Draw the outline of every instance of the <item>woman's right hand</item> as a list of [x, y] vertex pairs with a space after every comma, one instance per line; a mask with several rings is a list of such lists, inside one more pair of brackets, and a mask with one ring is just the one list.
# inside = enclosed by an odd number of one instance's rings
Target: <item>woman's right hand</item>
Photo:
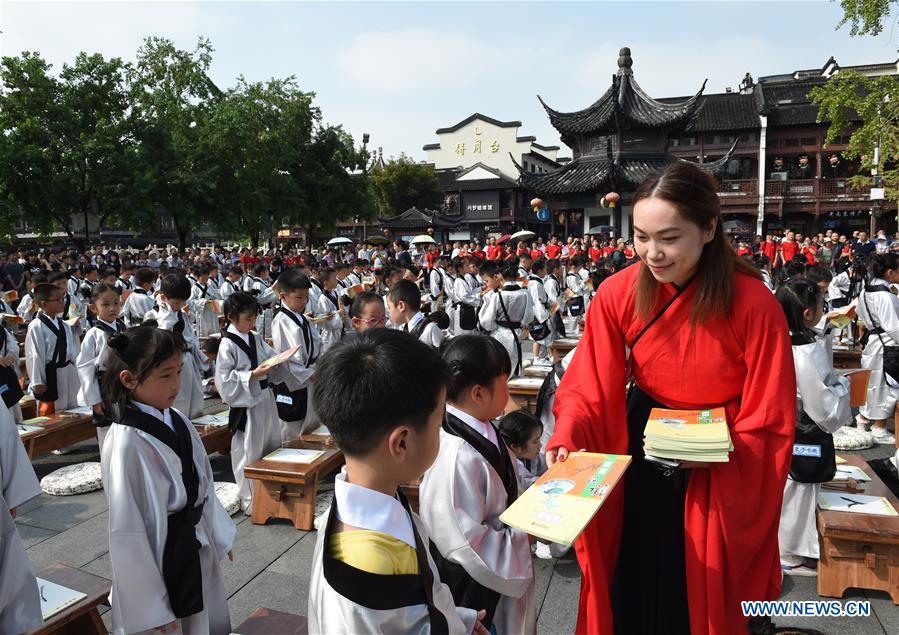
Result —
[[551, 467], [558, 461], [564, 462], [567, 458], [569, 454], [569, 450], [562, 445], [554, 450], [549, 450], [545, 452], [547, 467]]

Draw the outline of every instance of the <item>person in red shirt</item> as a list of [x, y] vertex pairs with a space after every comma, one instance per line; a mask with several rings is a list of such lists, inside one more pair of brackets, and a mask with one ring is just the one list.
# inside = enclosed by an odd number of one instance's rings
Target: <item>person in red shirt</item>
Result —
[[475, 242], [474, 250], [470, 253], [473, 257], [484, 260], [486, 255], [479, 242]]
[[781, 243], [780, 249], [782, 261], [785, 263], [792, 261], [793, 257], [799, 252], [800, 245], [795, 241], [795, 233], [791, 231], [788, 231], [784, 239]]
[[528, 248], [524, 241], [518, 243], [516, 251], [516, 255], [520, 257], [530, 253]]
[[806, 258], [808, 265], [815, 265], [817, 262], [816, 256], [817, 254], [817, 248], [814, 244], [807, 243], [802, 246], [801, 252]]
[[743, 242], [739, 242], [737, 250], [737, 255], [740, 256], [751, 255], [752, 253], [751, 249]]
[[764, 255], [768, 257], [770, 263], [774, 263], [777, 251], [777, 246], [773, 239], [773, 236], [769, 234], [766, 237], [765, 241], [762, 245], [761, 250]]
[[558, 237], [553, 236], [550, 242], [546, 247], [546, 258], [554, 260], [554, 259], [558, 259], [562, 251], [562, 245], [560, 245]]
[[497, 260], [501, 259], [502, 253], [502, 247], [496, 244], [496, 239], [492, 237], [488, 239], [486, 251], [486, 260]]
[[540, 249], [537, 241], [533, 241], [531, 245], [530, 253], [532, 261], [536, 261], [543, 257], [543, 251]]
[[[578, 450], [634, 456], [622, 480], [576, 541], [576, 556], [583, 572], [577, 627], [577, 634], [650, 633], [728, 635], [776, 632], [769, 618], [747, 618], [741, 609], [742, 600], [768, 601], [779, 598], [782, 581], [778, 537], [783, 491], [791, 463], [796, 416], [796, 384], [790, 336], [784, 312], [756, 269], [726, 244], [715, 179], [683, 161], [648, 179], [635, 191], [633, 215], [639, 262], [604, 280], [592, 301], [583, 336], [555, 395], [555, 429], [545, 452], [549, 466]], [[668, 474], [643, 459], [643, 433], [652, 408], [696, 410], [723, 407], [733, 446], [726, 463], [683, 462]], [[646, 580], [652, 580], [655, 591], [646, 592]], [[674, 226], [678, 240], [666, 240]]]
[[604, 258], [609, 258], [616, 250], [616, 246], [613, 239], [609, 241], [604, 243], [603, 242], [602, 253]]
[[625, 248], [625, 255], [628, 260], [629, 260], [635, 257], [635, 253], [634, 249], [631, 243], [627, 243], [626, 247]]
[[592, 262], [596, 263], [602, 258], [604, 254], [602, 250], [599, 245], [599, 241], [593, 238], [591, 246], [589, 250], [589, 256]]

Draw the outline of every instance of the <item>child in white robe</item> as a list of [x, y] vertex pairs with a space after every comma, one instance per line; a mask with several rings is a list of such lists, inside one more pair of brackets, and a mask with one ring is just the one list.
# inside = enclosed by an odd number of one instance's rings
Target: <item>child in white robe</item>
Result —
[[424, 316], [420, 309], [421, 301], [421, 295], [417, 286], [409, 280], [400, 280], [390, 288], [387, 298], [390, 319], [397, 329], [408, 333], [434, 349], [439, 348], [443, 340], [444, 334], [440, 327], [428, 317]]
[[499, 431], [506, 445], [517, 460], [517, 473], [521, 492], [527, 489], [537, 478], [537, 465], [536, 460], [540, 453], [543, 427], [539, 419], [527, 409], [521, 409], [506, 414], [499, 420]]
[[503, 344], [507, 351], [512, 364], [512, 376], [521, 376], [523, 357], [521, 339], [522, 329], [532, 322], [534, 315], [531, 299], [527, 289], [523, 289], [517, 282], [517, 266], [513, 263], [488, 261], [481, 265], [480, 274], [487, 288], [479, 314], [479, 320], [481, 328]]
[[92, 292], [90, 309], [97, 317], [95, 325], [88, 330], [83, 340], [76, 362], [80, 383], [77, 399], [80, 406], [90, 407], [93, 411], [94, 424], [97, 428], [98, 441], [101, 448], [105, 434], [112, 421], [110, 414], [106, 412], [101, 393], [100, 383], [107, 367], [108, 340], [111, 336], [126, 331], [125, 323], [118, 318], [120, 310], [120, 298], [116, 288], [100, 282]]
[[59, 317], [64, 307], [63, 298], [66, 292], [53, 284], [43, 283], [33, 289], [34, 300], [39, 309], [36, 318], [29, 324], [25, 342], [26, 367], [29, 379], [29, 390], [39, 403], [39, 414], [46, 415], [76, 407], [79, 384], [78, 374], [74, 364], [78, 353], [78, 342], [69, 324]]
[[191, 290], [190, 283], [183, 274], [167, 274], [162, 281], [157, 295], [158, 307], [146, 314], [145, 320], [154, 320], [159, 328], [172, 331], [181, 336], [184, 341], [184, 363], [181, 374], [181, 390], [175, 402], [175, 407], [192, 419], [202, 416], [204, 395], [202, 380], [202, 373], [207, 367], [207, 358], [200, 348], [199, 342], [183, 309], [187, 305]]
[[457, 607], [429, 551], [428, 531], [399, 491], [399, 486], [418, 478], [437, 456], [445, 392], [450, 369], [433, 350], [393, 330], [378, 328], [352, 336], [334, 345], [319, 361], [314, 389], [315, 408], [347, 460], [345, 470], [335, 478], [334, 499], [319, 529], [313, 557], [308, 604], [309, 632], [318, 634], [377, 633], [404, 635], [444, 632], [454, 635], [488, 634], [479, 621], [486, 615], [482, 610]]
[[192, 294], [190, 299], [192, 313], [196, 318], [196, 324], [197, 332], [200, 337], [207, 337], [211, 335], [220, 333], [218, 314], [215, 308], [215, 303], [221, 299], [218, 293], [213, 289], [213, 285], [210, 280], [210, 268], [204, 264], [195, 268], [195, 280], [192, 287]]
[[272, 326], [272, 342], [275, 353], [281, 353], [296, 346], [300, 347], [286, 363], [285, 382], [274, 387], [281, 428], [281, 442], [290, 441], [311, 430], [315, 422], [311, 405], [310, 383], [315, 373], [314, 366], [323, 349], [322, 342], [318, 330], [304, 315], [312, 285], [308, 278], [291, 267], [279, 275], [277, 283], [281, 305], [279, 312], [274, 316]]
[[785, 487], [778, 535], [783, 573], [789, 575], [812, 576], [817, 574], [817, 561], [819, 557], [819, 543], [816, 522], [816, 500], [822, 483], [832, 479], [837, 469], [831, 433], [851, 421], [849, 378], [837, 376], [824, 343], [815, 337], [813, 328], [823, 314], [823, 297], [818, 285], [804, 279], [792, 279], [777, 290], [776, 296], [785, 312], [793, 343], [792, 349], [797, 381], [797, 421], [792, 465]]
[[[4, 322], [1, 325], [0, 340], [0, 365], [11, 369], [17, 382], [21, 383], [21, 370], [19, 352], [20, 346], [17, 338]], [[17, 423], [23, 420], [20, 403], [16, 403], [8, 407], [14, 419]], [[1, 386], [0, 390], [4, 390]]]
[[459, 263], [459, 276], [454, 282], [454, 289], [455, 309], [452, 315], [453, 320], [451, 330], [453, 335], [459, 335], [473, 332], [477, 327], [477, 314], [481, 301], [481, 286], [477, 274], [477, 261], [467, 258]]
[[320, 273], [324, 281], [317, 305], [314, 309], [315, 318], [322, 318], [318, 323], [324, 350], [326, 350], [343, 337], [346, 331], [346, 309], [342, 307], [336, 290], [337, 286], [337, 279], [336, 272], [329, 268], [322, 268]]
[[135, 274], [135, 281], [134, 288], [125, 300], [122, 310], [122, 315], [127, 326], [131, 327], [140, 325], [148, 312], [152, 311], [156, 302], [152, 292], [157, 275], [154, 270], [147, 268], [140, 268]]
[[229, 324], [220, 344], [215, 365], [215, 386], [223, 401], [230, 407], [229, 424], [232, 433], [230, 457], [235, 480], [238, 486], [241, 507], [249, 516], [252, 502], [252, 483], [244, 477], [244, 468], [280, 446], [282, 438], [274, 396], [268, 381], [279, 383], [287, 378], [284, 366], [277, 366], [269, 370], [258, 365], [276, 354], [254, 328], [260, 307], [252, 295], [241, 292], [230, 296], [223, 309]]
[[269, 275], [268, 266], [263, 263], [258, 263], [254, 268], [253, 275], [247, 276], [244, 282], [244, 291], [254, 296], [260, 306], [261, 310], [256, 323], [256, 331], [264, 338], [271, 338], [271, 325], [273, 314], [273, 305], [277, 299], [277, 295], [271, 287], [271, 282]]
[[199, 434], [184, 414], [172, 407], [180, 389], [179, 370], [183, 363], [183, 341], [172, 332], [142, 325], [110, 338], [108, 369], [103, 381], [106, 405], [118, 414], [108, 430], [101, 451], [102, 476], [109, 509], [109, 555], [112, 572], [112, 590], [110, 597], [113, 633], [117, 635], [146, 632], [225, 635], [231, 631], [227, 600], [219, 563], [226, 556], [233, 560], [234, 525], [215, 494], [212, 469]]
[[532, 268], [527, 277], [527, 289], [530, 295], [534, 316], [534, 321], [529, 327], [529, 335], [533, 342], [533, 356], [535, 364], [540, 363], [546, 364], [550, 363], [549, 347], [553, 342], [550, 320], [552, 316], [551, 304], [546, 291], [543, 276], [545, 272], [545, 261], [541, 259], [531, 264]]
[[536, 630], [536, 600], [534, 571], [528, 534], [501, 523], [499, 517], [518, 496], [519, 486], [516, 470], [516, 459], [491, 421], [503, 412], [509, 397], [508, 380], [511, 368], [507, 350], [496, 339], [478, 335], [462, 335], [451, 339], [440, 351], [453, 371], [447, 394], [447, 406], [437, 459], [424, 475], [420, 488], [420, 515], [441, 558], [438, 564], [442, 577], [450, 587], [457, 604], [486, 610], [485, 626], [493, 625], [498, 633], [533, 634]]
[[220, 297], [223, 302], [231, 295], [242, 290], [242, 285], [243, 271], [240, 265], [235, 265], [229, 269], [228, 274], [224, 279], [219, 287], [219, 293]]
[[16, 508], [41, 495], [42, 491], [9, 409], [0, 407], [0, 633], [21, 633], [37, 629], [42, 623], [39, 592], [32, 566], [13, 520], [16, 516]]

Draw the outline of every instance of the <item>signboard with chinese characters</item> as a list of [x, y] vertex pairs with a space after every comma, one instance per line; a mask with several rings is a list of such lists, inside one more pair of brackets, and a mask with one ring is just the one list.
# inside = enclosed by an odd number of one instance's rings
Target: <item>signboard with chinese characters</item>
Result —
[[494, 221], [500, 218], [499, 192], [494, 190], [492, 191], [471, 191], [462, 193], [462, 210], [465, 219], [479, 221]]

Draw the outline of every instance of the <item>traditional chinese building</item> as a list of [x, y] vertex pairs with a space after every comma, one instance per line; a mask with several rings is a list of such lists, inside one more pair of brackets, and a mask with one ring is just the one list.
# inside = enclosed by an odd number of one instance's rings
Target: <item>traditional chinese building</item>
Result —
[[[629, 48], [621, 51], [612, 85], [594, 104], [577, 112], [559, 112], [541, 102], [564, 143], [572, 148], [573, 160], [557, 169], [537, 173], [520, 165], [520, 187], [544, 198], [553, 212], [554, 233], [579, 233], [597, 225], [613, 225], [624, 237], [630, 234], [629, 195], [647, 175], [676, 160], [693, 161], [718, 176], [722, 210], [730, 218], [743, 221], [760, 233], [791, 229], [806, 234], [832, 228], [844, 233], [869, 227], [871, 220], [870, 188], [851, 189], [846, 179], [856, 173], [859, 165], [840, 156], [847, 147], [848, 134], [825, 148], [827, 123], [817, 123], [817, 109], [808, 98], [808, 92], [842, 69], [832, 57], [822, 68], [762, 77], [757, 82], [747, 73], [739, 86], [720, 94], [705, 95], [702, 90], [690, 97], [651, 99], [635, 82]], [[894, 75], [899, 73], [899, 62], [846, 67], [867, 75]], [[896, 205], [886, 202], [879, 222], [887, 231], [896, 232]], [[623, 194], [623, 204], [612, 210], [599, 206], [601, 195], [613, 190]]]
[[545, 146], [537, 143], [535, 136], [519, 136], [520, 121], [502, 121], [476, 113], [454, 125], [436, 130], [439, 142], [423, 146], [429, 162], [435, 167], [439, 184], [445, 195], [443, 215], [456, 224], [448, 234], [450, 240], [484, 239], [489, 235], [498, 235], [528, 224], [539, 225], [539, 221], [526, 213], [528, 197], [518, 185], [519, 167], [534, 174], [541, 174], [558, 169], [568, 160], [557, 157], [559, 146]]

